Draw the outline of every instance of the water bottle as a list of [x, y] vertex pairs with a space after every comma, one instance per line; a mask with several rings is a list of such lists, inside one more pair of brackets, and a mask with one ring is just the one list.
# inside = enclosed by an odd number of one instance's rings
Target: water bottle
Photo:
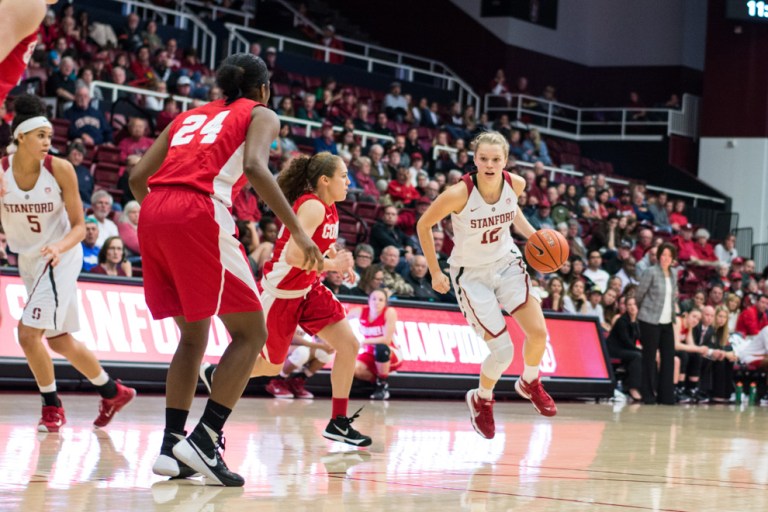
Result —
[[735, 390], [735, 403], [737, 404], [741, 404], [743, 399], [743, 383], [741, 382], [737, 382]]
[[756, 382], [751, 382], [750, 386], [749, 395], [749, 405], [755, 405], [757, 401], [757, 386]]

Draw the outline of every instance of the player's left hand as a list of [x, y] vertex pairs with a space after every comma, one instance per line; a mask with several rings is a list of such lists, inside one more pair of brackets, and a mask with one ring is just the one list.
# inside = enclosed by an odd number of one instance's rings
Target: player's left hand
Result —
[[42, 256], [46, 258], [49, 262], [52, 267], [56, 267], [60, 260], [60, 251], [59, 247], [55, 244], [50, 244], [52, 245], [47, 245], [42, 248], [41, 251]]

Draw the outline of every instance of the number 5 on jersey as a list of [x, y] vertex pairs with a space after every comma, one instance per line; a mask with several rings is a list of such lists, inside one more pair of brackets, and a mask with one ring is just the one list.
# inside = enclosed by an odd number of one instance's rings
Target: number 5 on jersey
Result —
[[179, 145], [185, 145], [190, 143], [193, 139], [198, 131], [203, 137], [200, 141], [201, 144], [210, 144], [214, 142], [222, 129], [224, 119], [229, 115], [230, 111], [222, 111], [209, 121], [206, 115], [191, 115], [184, 120], [181, 126], [172, 138], [171, 147]]

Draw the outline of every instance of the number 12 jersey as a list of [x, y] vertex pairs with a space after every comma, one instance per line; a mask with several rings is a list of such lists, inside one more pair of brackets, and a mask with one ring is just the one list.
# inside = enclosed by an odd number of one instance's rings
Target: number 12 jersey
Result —
[[461, 179], [468, 191], [468, 199], [466, 205], [460, 212], [451, 214], [452, 225], [454, 233], [454, 247], [448, 262], [455, 267], [476, 267], [492, 263], [499, 260], [511, 252], [519, 256], [520, 252], [511, 236], [511, 227], [518, 209], [517, 196], [514, 191], [510, 175], [503, 170], [502, 191], [499, 200], [493, 204], [487, 204], [477, 188], [476, 173], [464, 175]]

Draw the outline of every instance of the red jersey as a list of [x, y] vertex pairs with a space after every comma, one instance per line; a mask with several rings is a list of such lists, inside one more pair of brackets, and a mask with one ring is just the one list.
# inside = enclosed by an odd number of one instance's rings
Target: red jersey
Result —
[[173, 120], [169, 133], [169, 146], [167, 156], [160, 168], [148, 181], [149, 189], [153, 186], [182, 186], [195, 189], [218, 200], [229, 208], [244, 185], [246, 180], [243, 171], [244, 145], [251, 119], [252, 109], [263, 104], [241, 97], [227, 106], [224, 100], [217, 100], [181, 114]]
[[[378, 316], [372, 320], [369, 319], [370, 311], [369, 305], [362, 308], [359, 320], [360, 324], [360, 328], [359, 329], [364, 338], [369, 339], [383, 336], [385, 332], [387, 307], [386, 306]], [[375, 349], [375, 345], [365, 345], [365, 350], [372, 353]], [[392, 341], [391, 345], [394, 346], [394, 342]]]
[[10, 91], [17, 85], [29, 62], [36, 46], [37, 38], [37, 31], [21, 40], [0, 64], [0, 104], [2, 104]]
[[[265, 289], [273, 289], [293, 291], [308, 289], [318, 278], [317, 272], [313, 271], [308, 273], [302, 269], [289, 265], [286, 261], [285, 247], [290, 236], [290, 232], [282, 226], [273, 250], [273, 255], [270, 261], [265, 264], [262, 284]], [[314, 200], [321, 202], [325, 208], [324, 220], [316, 229], [311, 238], [324, 255], [336, 241], [338, 233], [338, 227], [339, 219], [335, 204], [325, 205], [316, 194], [308, 193], [298, 197], [293, 206], [294, 212], [298, 212], [301, 205], [308, 201]]]

